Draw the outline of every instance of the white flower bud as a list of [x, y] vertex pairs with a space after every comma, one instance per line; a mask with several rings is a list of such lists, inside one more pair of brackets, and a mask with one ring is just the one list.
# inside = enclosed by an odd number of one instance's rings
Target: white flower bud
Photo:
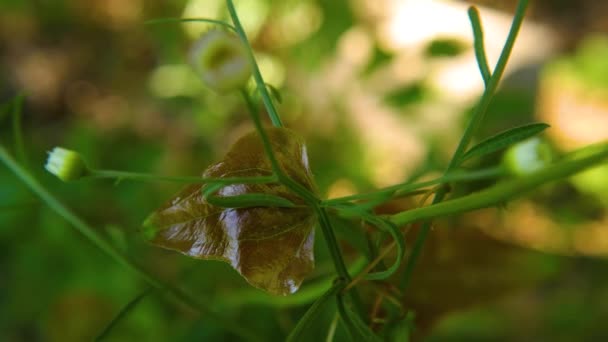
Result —
[[79, 179], [88, 173], [88, 170], [79, 153], [59, 147], [55, 147], [49, 154], [45, 167], [46, 170], [55, 175], [63, 181], [69, 181]]

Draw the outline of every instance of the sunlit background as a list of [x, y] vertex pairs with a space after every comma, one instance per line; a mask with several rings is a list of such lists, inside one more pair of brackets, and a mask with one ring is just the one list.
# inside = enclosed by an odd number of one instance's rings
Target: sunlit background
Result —
[[[152, 1], [138, 0], [63, 0], [53, 1], [1, 0], [0, 5], [0, 100], [3, 104], [19, 93], [26, 96], [23, 119], [29, 167], [40, 180], [116, 245], [162, 278], [181, 284], [232, 319], [262, 330], [270, 340], [281, 339], [307, 308], [255, 303], [255, 293], [229, 266], [216, 262], [196, 262], [146, 245], [137, 234], [142, 220], [181, 187], [175, 184], [90, 181], [64, 184], [42, 171], [46, 151], [59, 144], [80, 151], [92, 166], [169, 175], [198, 175], [253, 126], [237, 95], [218, 95], [206, 89], [186, 61], [189, 46], [211, 25], [199, 23], [144, 24], [145, 20], [168, 17], [229, 19], [223, 0]], [[234, 0], [266, 81], [281, 91], [284, 100], [277, 106], [286, 125], [303, 134], [309, 144], [312, 167], [320, 188], [327, 197], [343, 196], [401, 182], [411, 177], [435, 177], [445, 168], [484, 86], [475, 61], [471, 28], [467, 15], [468, 2], [418, 0]], [[448, 338], [572, 341], [608, 339], [605, 323], [608, 315], [608, 165], [604, 165], [505, 205], [438, 222], [403, 306], [416, 312], [416, 339], [441, 340]], [[0, 341], [86, 341], [96, 336], [121, 307], [146, 288], [144, 284], [99, 251], [38, 200], [5, 168], [0, 166]], [[491, 104], [480, 138], [532, 120], [552, 125], [545, 135], [558, 156], [572, 149], [608, 139], [608, 2], [596, 1], [533, 1], [510, 59], [500, 91]], [[109, 341], [149, 341], [222, 339], [222, 330], [161, 293], [147, 296], [113, 331]], [[508, 33], [516, 1], [479, 1], [489, 65], [494, 66]], [[332, 274], [323, 240], [317, 240], [317, 270], [309, 282]], [[0, 142], [12, 147], [13, 136], [10, 111], [0, 111]], [[308, 336], [324, 339], [333, 314], [329, 309]], [[398, 202], [385, 210], [402, 211], [416, 204]], [[493, 165], [501, 155], [482, 160], [479, 165]], [[357, 251], [344, 244], [350, 260]]]

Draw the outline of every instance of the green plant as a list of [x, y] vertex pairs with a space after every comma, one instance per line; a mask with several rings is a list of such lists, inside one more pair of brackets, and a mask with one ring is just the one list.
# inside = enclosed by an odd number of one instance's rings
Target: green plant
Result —
[[[282, 218], [280, 233], [290, 230], [294, 221], [318, 222], [331, 255], [336, 275], [310, 290], [305, 289], [282, 300], [271, 296], [262, 298], [261, 302], [286, 300], [307, 302], [311, 297], [316, 299], [288, 336], [289, 340], [298, 340], [322, 307], [331, 300], [335, 300], [340, 319], [353, 340], [372, 340], [394, 334], [386, 329], [372, 330], [365, 314], [366, 308], [357, 288], [361, 280], [382, 281], [397, 276], [401, 296], [407, 290], [418, 258], [430, 230], [432, 219], [480, 208], [498, 205], [548, 182], [564, 178], [605, 160], [608, 156], [608, 143], [587, 148], [588, 152], [575, 157], [568, 157], [535, 171], [523, 178], [510, 178], [501, 167], [468, 171], [461, 166], [465, 161], [507, 148], [541, 132], [547, 125], [535, 124], [515, 128], [489, 138], [470, 148], [470, 143], [486, 114], [488, 106], [499, 84], [525, 13], [528, 1], [520, 1], [506, 44], [494, 71], [488, 67], [483, 47], [482, 28], [475, 7], [469, 11], [475, 37], [475, 52], [486, 88], [444, 175], [434, 180], [418, 183], [406, 182], [368, 193], [325, 201], [316, 194], [314, 182], [304, 166], [296, 162], [294, 156], [296, 149], [284, 149], [279, 141], [301, 148], [304, 144], [292, 132], [284, 128], [268, 88], [258, 68], [248, 41], [231, 0], [226, 1], [233, 23], [204, 20], [234, 31], [246, 49], [257, 88], [274, 128], [265, 128], [252, 95], [245, 89], [240, 90], [256, 129], [258, 146], [252, 143], [256, 136], [249, 135], [244, 146], [235, 145], [235, 155], [228, 155], [223, 162], [232, 164], [228, 169], [208, 173], [208, 177], [171, 178], [109, 170], [89, 170], [88, 175], [94, 177], [156, 181], [161, 180], [205, 184], [204, 188], [195, 185], [188, 194], [197, 194], [196, 201], [189, 203], [190, 208], [220, 212], [236, 208], [260, 214], [261, 225], [271, 218]], [[153, 289], [170, 292], [186, 304], [214, 319], [227, 330], [246, 339], [260, 339], [255, 332], [226, 320], [180, 288], [160, 281], [125, 256], [114, 246], [98, 235], [94, 229], [63, 205], [1, 147], [0, 159], [47, 204], [111, 257], [146, 280]], [[374, 247], [380, 250], [347, 266], [332, 226], [330, 215], [352, 218], [368, 223], [382, 233]], [[374, 214], [374, 208], [395, 198], [421, 192], [435, 193], [432, 205], [401, 212], [390, 216]], [[311, 264], [309, 259], [294, 268], [296, 275], [287, 277], [290, 285], [285, 287], [270, 286], [264, 277], [239, 269], [254, 285], [275, 293], [285, 294], [296, 290]], [[449, 185], [488, 178], [501, 179], [495, 186], [448, 201], [442, 201], [449, 192]], [[170, 237], [157, 239], [158, 231], [181, 221], [165, 217], [161, 209], [146, 221], [144, 234], [155, 243], [167, 246], [171, 241]], [[403, 232], [413, 222], [424, 222], [411, 252], [405, 250]], [[25, 157], [16, 108], [15, 121], [16, 150], [23, 163]], [[404, 313], [398, 312], [383, 326], [390, 327], [412, 319]], [[237, 153], [246, 153], [257, 157], [253, 165], [241, 164]], [[295, 232], [302, 231], [301, 241], [306, 241], [312, 230], [308, 224]], [[396, 257], [392, 265], [385, 267], [384, 258], [396, 249]], [[140, 300], [139, 296], [115, 318], [120, 318]], [[409, 256], [402, 274], [398, 273], [407, 252]], [[204, 255], [230, 260], [222, 254]], [[111, 329], [106, 329], [100, 336], [105, 338]], [[245, 191], [231, 191], [245, 185]], [[245, 228], [256, 228], [254, 221]], [[384, 241], [388, 235], [392, 240], [389, 244]], [[299, 248], [290, 251], [300, 254]], [[254, 168], [259, 172], [245, 171]], [[246, 149], [256, 147], [254, 152]], [[271, 253], [270, 247], [263, 247]]]

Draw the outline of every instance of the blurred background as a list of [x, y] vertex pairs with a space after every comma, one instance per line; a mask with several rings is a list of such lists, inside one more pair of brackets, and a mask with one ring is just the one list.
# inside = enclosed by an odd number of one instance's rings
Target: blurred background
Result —
[[[84, 181], [65, 184], [42, 171], [47, 151], [58, 144], [81, 152], [88, 163], [95, 167], [180, 176], [197, 175], [226, 152], [231, 143], [253, 128], [240, 98], [207, 91], [185, 60], [190, 46], [210, 26], [199, 23], [144, 25], [145, 20], [168, 17], [228, 19], [223, 0], [148, 1], [144, 0], [0, 0], [0, 103], [6, 103], [17, 94], [25, 94], [23, 123], [28, 165], [41, 182], [127, 254], [159, 276], [184, 287], [227, 318], [257, 329], [271, 340], [279, 340], [291, 330], [307, 306], [267, 298], [259, 291], [251, 288], [228, 265], [216, 261], [200, 262], [144, 244], [137, 232], [143, 219], [182, 187], [176, 184], [99, 181]], [[444, 170], [483, 87], [475, 60], [467, 8], [470, 2], [418, 0], [234, 0], [267, 82], [281, 91], [284, 100], [277, 106], [286, 125], [303, 134], [309, 145], [311, 164], [321, 191], [327, 197], [343, 196], [401, 182], [411, 177], [434, 177]], [[608, 196], [608, 168], [607, 164], [585, 172], [565, 182], [546, 186], [527, 198], [510, 202], [503, 208], [482, 210], [437, 222], [404, 301], [395, 305], [414, 313], [415, 340], [608, 340]], [[88, 341], [95, 337], [126, 303], [145, 290], [146, 285], [102, 253], [35, 197], [3, 165], [0, 169], [0, 341]], [[545, 136], [558, 154], [608, 138], [608, 2], [601, 1], [533, 0], [507, 69], [502, 87], [490, 107], [480, 138], [523, 123], [542, 121], [552, 125]], [[152, 293], [116, 326], [107, 340], [178, 341], [231, 339], [221, 328], [163, 294]], [[480, 7], [489, 64], [493, 68], [507, 35], [516, 1], [475, 1]], [[302, 288], [333, 274], [324, 242], [317, 233], [315, 272]], [[330, 305], [306, 335], [311, 339], [324, 339], [335, 310]], [[10, 110], [0, 110], [0, 143], [12, 147], [13, 138]], [[391, 212], [404, 211], [413, 204], [400, 201], [382, 209]], [[359, 253], [353, 244], [343, 243], [349, 261]], [[349, 240], [348, 227], [337, 231], [341, 240]], [[501, 154], [479, 163], [494, 164]], [[345, 337], [338, 328], [336, 341]]]

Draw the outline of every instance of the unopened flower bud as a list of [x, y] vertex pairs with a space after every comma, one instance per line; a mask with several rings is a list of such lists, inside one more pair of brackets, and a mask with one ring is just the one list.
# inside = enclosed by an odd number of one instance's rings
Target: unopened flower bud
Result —
[[190, 57], [190, 61], [194, 68], [199, 74], [206, 85], [212, 89], [220, 93], [224, 93], [235, 90], [244, 86], [250, 77], [252, 71], [251, 65], [246, 48], [236, 35], [230, 32], [223, 30], [210, 30], [201, 36], [191, 49]]
[[543, 168], [550, 164], [552, 159], [552, 154], [550, 146], [539, 138], [535, 137], [514, 145], [508, 149], [503, 158], [503, 164], [510, 173], [516, 175], [527, 175]]
[[55, 147], [49, 154], [45, 167], [46, 170], [55, 175], [63, 181], [69, 181], [79, 179], [88, 173], [87, 167], [79, 153], [59, 147]]

